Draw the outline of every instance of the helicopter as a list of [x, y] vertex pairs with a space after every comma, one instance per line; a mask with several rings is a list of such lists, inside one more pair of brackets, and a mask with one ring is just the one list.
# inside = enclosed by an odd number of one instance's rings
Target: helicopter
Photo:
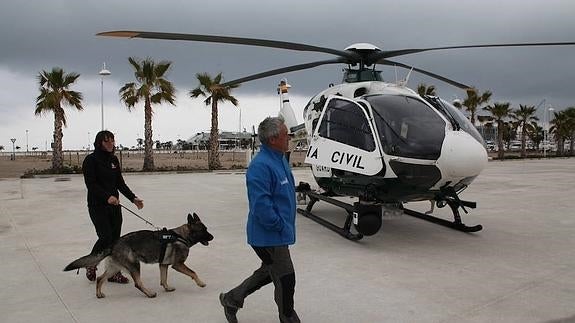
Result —
[[[476, 232], [482, 230], [482, 225], [467, 226], [462, 221], [459, 209], [468, 214], [467, 208], [476, 208], [476, 202], [463, 200], [458, 197], [486, 167], [488, 160], [485, 142], [473, 124], [451, 103], [437, 96], [420, 95], [406, 85], [410, 72], [415, 71], [465, 90], [472, 87], [437, 74], [389, 59], [398, 56], [432, 51], [477, 48], [551, 46], [575, 45], [575, 42], [518, 43], [472, 45], [384, 50], [367, 43], [355, 43], [342, 50], [297, 43], [262, 39], [222, 36], [139, 31], [109, 31], [96, 34], [100, 36], [205, 42], [255, 46], [330, 54], [335, 58], [273, 69], [226, 82], [221, 86], [226, 86], [329, 64], [345, 64], [342, 82], [328, 87], [310, 99], [303, 111], [303, 123], [298, 123], [289, 100], [289, 85], [284, 78], [277, 87], [281, 104], [279, 112], [295, 141], [306, 140], [308, 148], [304, 162], [310, 165], [314, 179], [322, 191], [313, 191], [308, 183], [300, 183], [297, 188], [298, 199], [309, 201], [305, 209], [297, 208], [299, 213], [350, 240], [357, 240], [376, 234], [382, 226], [382, 217], [387, 214], [406, 214], [463, 232]], [[340, 226], [312, 213], [312, 208], [320, 200], [344, 209], [347, 213], [344, 225]], [[376, 69], [377, 64], [409, 69], [406, 79], [393, 83], [384, 81], [381, 71]], [[403, 207], [406, 202], [430, 201], [432, 209], [423, 213]], [[448, 205], [454, 217], [451, 221], [431, 215], [436, 205], [439, 209]], [[344, 196], [358, 198], [352, 205], [336, 198]]]

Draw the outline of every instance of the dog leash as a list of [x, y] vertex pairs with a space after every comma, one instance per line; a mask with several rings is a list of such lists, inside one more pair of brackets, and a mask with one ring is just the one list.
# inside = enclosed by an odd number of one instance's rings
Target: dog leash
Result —
[[142, 220], [146, 223], [153, 227], [157, 230], [161, 230], [160, 228], [156, 226], [152, 223], [134, 212], [128, 208], [121, 204], [118, 204], [122, 207], [134, 215]]

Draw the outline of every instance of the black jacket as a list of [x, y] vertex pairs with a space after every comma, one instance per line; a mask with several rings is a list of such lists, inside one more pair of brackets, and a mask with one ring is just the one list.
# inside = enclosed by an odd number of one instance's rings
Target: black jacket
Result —
[[120, 191], [130, 202], [136, 197], [126, 184], [121, 173], [121, 168], [118, 159], [113, 153], [109, 153], [98, 149], [86, 157], [83, 162], [83, 173], [86, 186], [88, 190], [87, 197], [88, 207], [108, 205], [107, 200], [112, 195], [118, 198]]

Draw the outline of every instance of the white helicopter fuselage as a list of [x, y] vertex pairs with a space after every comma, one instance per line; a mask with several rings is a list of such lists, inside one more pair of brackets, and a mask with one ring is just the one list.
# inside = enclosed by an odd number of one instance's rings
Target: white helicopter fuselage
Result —
[[[305, 108], [303, 114], [308, 146], [305, 162], [312, 165], [312, 172], [319, 185], [324, 180], [348, 174], [372, 177], [375, 182], [392, 182], [396, 180], [408, 185], [420, 186], [420, 193], [409, 197], [409, 199], [430, 199], [441, 187], [450, 186], [459, 191], [467, 187], [486, 166], [488, 158], [482, 138], [468, 120], [454, 107], [439, 98], [426, 99], [421, 97], [414, 91], [402, 85], [376, 81], [345, 83], [329, 87], [311, 99]], [[282, 94], [282, 107], [280, 113], [284, 118], [291, 129], [296, 121], [287, 112], [292, 111], [286, 89]], [[305, 132], [300, 128], [299, 137]]]

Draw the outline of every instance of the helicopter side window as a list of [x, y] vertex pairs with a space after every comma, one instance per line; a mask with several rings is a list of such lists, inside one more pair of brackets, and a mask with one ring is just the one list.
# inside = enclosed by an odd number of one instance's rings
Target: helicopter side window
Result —
[[324, 117], [321, 122], [319, 130], [319, 136], [329, 139], [367, 151], [375, 151], [375, 142], [367, 119], [362, 110], [352, 103], [344, 100], [331, 100], [328, 105]]

